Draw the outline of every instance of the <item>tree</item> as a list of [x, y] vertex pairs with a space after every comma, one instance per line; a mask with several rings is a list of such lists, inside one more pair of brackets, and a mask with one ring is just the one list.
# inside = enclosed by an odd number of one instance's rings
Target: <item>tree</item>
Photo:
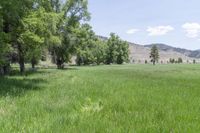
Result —
[[56, 0], [54, 1], [56, 2], [52, 2], [53, 8], [55, 12], [63, 12], [63, 20], [59, 23], [61, 24], [57, 25], [58, 29], [57, 33], [61, 38], [61, 45], [53, 45], [50, 49], [51, 52], [54, 60], [57, 65], [57, 68], [61, 69], [64, 68], [64, 63], [66, 63], [70, 61], [71, 57], [75, 52], [75, 40], [75, 36], [73, 32], [80, 24], [80, 21], [84, 21], [89, 20], [90, 16], [90, 15], [87, 10], [87, 6], [88, 4], [87, 0], [67, 0], [63, 7], [60, 6]]
[[44, 8], [40, 8], [35, 11], [30, 12], [29, 15], [28, 15], [22, 19], [23, 26], [24, 30], [21, 34], [19, 38], [21, 45], [22, 43], [22, 48], [24, 51], [24, 55], [25, 61], [31, 62], [32, 66], [33, 70], [34, 69], [36, 64], [38, 63], [41, 58], [42, 53], [44, 48], [56, 41], [58, 43], [60, 43], [60, 41], [59, 37], [55, 36], [54, 33], [55, 33], [57, 29], [56, 26], [57, 24], [60, 20], [60, 14], [58, 14], [51, 12], [46, 12]]
[[22, 25], [23, 25], [21, 20], [29, 13], [29, 11], [33, 9], [34, 1], [35, 0], [24, 1], [26, 0], [14, 1], [16, 0], [11, 0], [6, 2], [4, 2], [3, 9], [4, 27], [4, 32], [9, 34], [11, 39], [9, 43], [10, 43], [14, 51], [17, 51], [18, 62], [20, 66], [20, 71], [23, 72], [24, 72], [25, 68], [25, 64], [24, 66], [25, 60], [24, 54], [23, 43], [22, 45], [19, 38], [23, 30]]
[[178, 61], [178, 63], [183, 63], [182, 57], [181, 59], [179, 56]]
[[96, 64], [99, 65], [102, 63], [105, 63], [106, 58], [106, 54], [107, 46], [106, 42], [103, 40], [98, 39], [95, 44], [96, 44], [94, 51], [94, 55]]
[[118, 36], [113, 33], [112, 34], [111, 32], [110, 37], [107, 42], [108, 48], [106, 54], [106, 63], [109, 64], [115, 63], [120, 64], [124, 63], [122, 62], [127, 62], [129, 59], [129, 46], [127, 42], [123, 41], [118, 37], [120, 36]]
[[8, 41], [9, 40], [8, 35], [8, 34], [4, 32], [4, 29], [3, 20], [1, 6], [0, 8], [0, 75], [2, 75], [6, 74], [9, 70], [8, 71], [9, 67], [9, 62], [7, 57], [8, 55], [9, 49], [10, 51]]
[[76, 38], [75, 48], [77, 59], [76, 61], [78, 65], [87, 65], [91, 64], [95, 62], [95, 58], [94, 51], [96, 47], [97, 37], [96, 37], [94, 32], [92, 31], [92, 27], [88, 24], [84, 24], [79, 27], [81, 28], [76, 28], [75, 34]]
[[118, 51], [117, 62], [115, 63], [119, 64], [123, 64], [124, 62], [128, 62], [129, 54], [129, 44], [126, 42], [121, 40], [119, 44], [118, 43], [117, 53]]
[[11, 49], [8, 43], [7, 44], [8, 37], [4, 32], [0, 32], [0, 75], [3, 75], [8, 73], [10, 69], [9, 56], [10, 49]]
[[151, 61], [151, 63], [152, 61], [154, 66], [156, 62], [158, 62], [159, 57], [159, 53], [158, 49], [156, 45], [153, 45], [151, 49], [150, 55]]
[[193, 63], [194, 64], [196, 64], [196, 60], [194, 58]]
[[173, 64], [174, 62], [175, 64], [175, 59], [171, 58], [170, 58], [169, 62]]

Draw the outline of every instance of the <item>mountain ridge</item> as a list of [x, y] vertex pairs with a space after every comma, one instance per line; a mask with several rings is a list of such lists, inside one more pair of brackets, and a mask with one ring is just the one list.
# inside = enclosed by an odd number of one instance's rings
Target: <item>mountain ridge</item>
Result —
[[[152, 46], [155, 45], [158, 47], [160, 56], [160, 61], [163, 63], [168, 63], [170, 58], [173, 58], [177, 60], [178, 58], [182, 58], [183, 60], [183, 62], [188, 62], [192, 63], [194, 59], [200, 61], [200, 50], [190, 50], [183, 48], [179, 48], [175, 47], [165, 44], [161, 43], [157, 43], [145, 45], [138, 44], [131, 42], [126, 41], [129, 43], [130, 56], [130, 62], [133, 63], [143, 63], [147, 61], [149, 62], [150, 60], [149, 56], [150, 52]], [[103, 36], [99, 36], [97, 37], [103, 40], [108, 40], [108, 38]]]
[[167, 51], [171, 51], [170, 50], [178, 52], [183, 54], [189, 57], [194, 58], [200, 58], [200, 50], [189, 50], [184, 48], [174, 47], [173, 46], [161, 43], [158, 43], [154, 44], [144, 45], [145, 47], [149, 47], [149, 48], [153, 46], [154, 45], [156, 45], [157, 46], [159, 50]]

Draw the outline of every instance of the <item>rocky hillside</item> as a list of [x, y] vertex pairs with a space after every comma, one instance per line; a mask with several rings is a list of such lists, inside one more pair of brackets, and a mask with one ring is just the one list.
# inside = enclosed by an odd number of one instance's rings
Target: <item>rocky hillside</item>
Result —
[[[196, 50], [192, 51], [194, 50], [190, 50], [179, 48], [174, 47], [164, 44], [154, 44], [157, 45], [158, 48], [163, 51], [173, 51], [184, 54], [185, 55], [192, 58], [200, 58], [200, 50]], [[152, 43], [151, 45], [146, 45], [144, 46], [149, 48], [152, 47]]]
[[[179, 59], [177, 58], [182, 58], [183, 60], [183, 62], [188, 62], [192, 63], [194, 59], [198, 62], [200, 61], [200, 50], [196, 50], [194, 51], [180, 48], [176, 48], [165, 44], [153, 44], [156, 45], [159, 49], [160, 58], [159, 61], [165, 63], [167, 63], [168, 62], [170, 58]], [[130, 42], [129, 43], [130, 55], [130, 59], [131, 63], [144, 63], [146, 59], [149, 63], [150, 61], [149, 55], [150, 51], [152, 44], [150, 45], [143, 45], [137, 44]], [[100, 39], [107, 40], [107, 38], [102, 36], [98, 36]]]
[[[193, 52], [190, 52], [190, 50], [180, 51], [183, 49], [174, 48], [170, 46], [166, 45], [164, 45], [156, 44], [159, 49], [159, 53], [160, 57], [159, 61], [163, 63], [167, 63], [168, 62], [170, 58], [179, 59], [177, 58], [182, 58], [183, 60], [183, 62], [188, 62], [192, 63], [194, 59], [198, 61], [199, 59], [196, 57], [192, 57], [188, 56]], [[130, 55], [130, 61], [133, 63], [144, 63], [146, 59], [149, 63], [150, 61], [149, 55], [152, 45], [140, 45], [132, 43], [129, 43]]]

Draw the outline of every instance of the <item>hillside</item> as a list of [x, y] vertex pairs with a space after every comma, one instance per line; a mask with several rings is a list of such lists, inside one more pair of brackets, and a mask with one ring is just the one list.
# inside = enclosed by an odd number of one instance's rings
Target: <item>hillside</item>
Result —
[[[179, 48], [175, 48], [167, 45], [161, 44], [156, 44], [159, 49], [160, 58], [160, 62], [166, 63], [168, 62], [170, 58], [179, 59], [177, 58], [182, 58], [183, 60], [183, 62], [185, 62], [189, 61], [191, 63], [195, 58], [195, 60], [199, 60], [197, 55], [199, 55], [200, 54], [199, 52], [193, 53], [194, 51]], [[153, 45], [140, 45], [132, 43], [129, 43], [130, 47], [130, 57], [131, 63], [144, 63], [146, 59], [148, 62], [150, 61], [149, 56], [150, 50], [152, 46]], [[192, 55], [194, 56], [191, 56]]]
[[[173, 47], [165, 44], [154, 44], [158, 46], [157, 47], [161, 50], [166, 51], [173, 51], [184, 54], [185, 55], [192, 58], [200, 58], [200, 50], [193, 50], [195, 51], [191, 50], [188, 50], [186, 49]], [[152, 47], [152, 43], [151, 45], [145, 45], [145, 47], [150, 47], [148, 48]]]
[[[194, 51], [181, 48], [177, 48], [164, 44], [158, 44], [160, 43], [156, 44], [159, 49], [160, 57], [160, 62], [166, 63], [168, 62], [170, 58], [179, 59], [177, 58], [182, 58], [183, 60], [183, 62], [185, 62], [189, 61], [191, 63], [194, 59], [198, 61], [200, 60], [200, 50], [196, 50]], [[150, 51], [152, 44], [148, 45], [144, 45], [136, 44], [131, 42], [127, 42], [129, 43], [130, 57], [130, 62], [133, 63], [144, 63], [146, 59], [149, 63], [150, 61], [149, 55]], [[107, 40], [108, 38], [102, 36], [98, 36], [100, 39]]]

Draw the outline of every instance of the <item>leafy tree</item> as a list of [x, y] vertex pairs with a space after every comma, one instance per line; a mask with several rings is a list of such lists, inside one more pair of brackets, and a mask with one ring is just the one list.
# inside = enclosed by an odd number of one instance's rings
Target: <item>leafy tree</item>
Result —
[[196, 60], [194, 58], [193, 63], [194, 64], [196, 64]]
[[129, 54], [129, 44], [128, 43], [124, 41], [120, 41], [119, 45], [118, 43], [117, 53], [118, 51], [117, 62], [115, 63], [120, 64], [121, 64], [125, 62], [128, 62]]
[[10, 49], [11, 49], [9, 44], [7, 43], [8, 37], [4, 32], [0, 32], [0, 75], [3, 75], [8, 73], [10, 69], [9, 56]]
[[174, 62], [175, 64], [175, 59], [171, 58], [170, 58], [169, 62], [173, 64]]
[[106, 57], [106, 55], [107, 45], [105, 41], [98, 39], [95, 44], [95, 49], [93, 50], [96, 64], [99, 65], [102, 63], [105, 63]]
[[79, 27], [80, 23], [83, 19], [83, 21], [89, 20], [90, 16], [87, 10], [87, 0], [67, 0], [63, 7], [59, 7], [61, 6], [57, 3], [59, 2], [52, 2], [53, 8], [55, 12], [63, 12], [63, 20], [58, 26], [57, 24], [58, 30], [58, 34], [61, 38], [61, 45], [54, 45], [54, 46], [50, 48], [50, 50], [53, 56], [54, 60], [57, 65], [58, 68], [60, 69], [64, 68], [64, 64], [65, 62], [69, 62], [71, 58], [71, 55], [73, 55], [75, 50], [74, 42], [74, 34], [73, 32], [75, 28]]
[[158, 62], [159, 57], [159, 53], [158, 49], [156, 45], [153, 45], [151, 49], [150, 55], [151, 61], [151, 63], [152, 61], [154, 66], [156, 62]]
[[57, 28], [56, 26], [60, 19], [60, 15], [52, 12], [46, 12], [44, 8], [41, 8], [36, 11], [30, 12], [30, 14], [23, 18], [22, 21], [24, 30], [21, 34], [19, 40], [20, 38], [20, 44], [21, 42], [24, 52], [24, 54], [26, 61], [31, 62], [33, 70], [35, 66], [38, 63], [41, 58], [42, 53], [44, 48], [56, 41], [58, 43], [60, 43], [60, 41], [59, 37], [55, 36], [54, 33], [56, 32]]
[[124, 62], [128, 61], [129, 55], [129, 47], [127, 42], [122, 41], [119, 37], [120, 36], [118, 36], [113, 33], [112, 34], [111, 32], [110, 37], [107, 42], [108, 48], [106, 54], [107, 55], [106, 58], [106, 63], [109, 64], [113, 63], [122, 64]]
[[26, 0], [20, 0], [18, 1], [14, 0], [10, 0], [8, 1], [4, 1], [3, 6], [2, 5], [4, 24], [3, 22], [4, 28], [4, 32], [9, 34], [9, 35], [11, 39], [9, 43], [11, 44], [14, 51], [17, 51], [18, 62], [19, 62], [21, 72], [24, 72], [25, 67], [24, 62], [25, 64], [25, 58], [24, 53], [23, 44], [21, 44], [20, 39], [19, 40], [20, 35], [23, 31], [22, 25], [22, 21], [21, 21], [29, 12], [29, 11], [33, 9], [34, 0], [24, 1]]
[[93, 33], [92, 28], [91, 26], [87, 24], [83, 24], [80, 28], [77, 28], [76, 35], [76, 43], [75, 48], [76, 50], [77, 60], [76, 60], [78, 65], [82, 65], [97, 64], [103, 63], [105, 62], [106, 48], [107, 50], [106, 43], [106, 42], [102, 40], [98, 39], [94, 32]]
[[75, 48], [76, 50], [77, 60], [76, 60], [78, 65], [82, 65], [82, 64], [86, 65], [91, 64], [95, 62], [94, 51], [96, 45], [97, 37], [96, 38], [94, 31], [93, 33], [92, 28], [91, 26], [87, 24], [82, 24], [80, 28], [76, 28], [75, 34], [76, 38], [76, 43]]
[[178, 61], [178, 63], [183, 63], [182, 57], [181, 59], [179, 56]]

